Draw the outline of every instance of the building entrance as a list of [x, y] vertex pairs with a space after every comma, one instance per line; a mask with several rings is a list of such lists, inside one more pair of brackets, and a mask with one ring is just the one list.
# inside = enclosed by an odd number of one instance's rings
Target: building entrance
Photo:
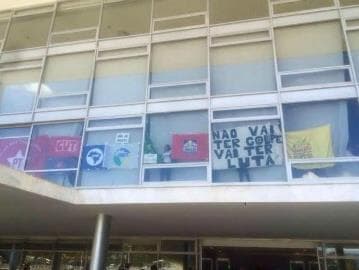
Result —
[[319, 270], [316, 249], [304, 249], [268, 248], [251, 248], [229, 247], [202, 247], [202, 270]]

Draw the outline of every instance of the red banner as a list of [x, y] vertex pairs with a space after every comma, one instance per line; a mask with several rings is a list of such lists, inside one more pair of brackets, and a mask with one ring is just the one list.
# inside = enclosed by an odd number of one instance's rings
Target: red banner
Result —
[[208, 134], [200, 134], [177, 134], [173, 135], [172, 140], [172, 159], [177, 162], [200, 161], [208, 161]]

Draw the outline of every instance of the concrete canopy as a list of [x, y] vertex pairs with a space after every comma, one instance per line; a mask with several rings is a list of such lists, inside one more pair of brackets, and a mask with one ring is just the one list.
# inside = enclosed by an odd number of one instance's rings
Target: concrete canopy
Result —
[[[111, 236], [167, 236], [273, 238], [359, 240], [359, 231], [357, 227], [359, 220], [359, 201], [345, 202], [345, 196], [342, 201], [333, 201], [319, 202], [306, 200], [297, 196], [296, 201], [279, 201], [276, 193], [266, 199], [261, 194], [261, 186], [251, 187], [250, 193], [257, 193], [262, 199], [256, 201], [248, 195], [248, 187], [241, 186], [221, 187], [177, 187], [161, 188], [149, 187], [145, 188], [85, 190], [64, 188], [1, 166], [0, 179], [0, 238], [17, 237], [92, 237], [97, 213], [104, 212], [110, 214], [113, 218]], [[162, 197], [172, 193], [185, 194], [182, 201], [175, 198], [171, 201]], [[333, 188], [333, 185], [321, 185], [322, 191], [330, 192], [328, 188]], [[232, 190], [241, 199], [234, 200], [228, 190]], [[291, 193], [289, 185], [283, 185], [283, 192]], [[335, 185], [339, 196], [344, 196], [339, 187], [343, 185]], [[133, 194], [132, 198], [124, 199], [129, 193]], [[334, 194], [327, 193], [328, 197], [337, 198]], [[311, 186], [310, 190], [316, 190], [316, 186]], [[306, 186], [294, 185], [299, 189]], [[215, 199], [211, 192], [217, 193]], [[270, 186], [265, 189], [270, 193]], [[205, 201], [204, 194], [208, 194]], [[94, 196], [93, 200], [87, 199]], [[227, 194], [227, 198], [221, 198]]]

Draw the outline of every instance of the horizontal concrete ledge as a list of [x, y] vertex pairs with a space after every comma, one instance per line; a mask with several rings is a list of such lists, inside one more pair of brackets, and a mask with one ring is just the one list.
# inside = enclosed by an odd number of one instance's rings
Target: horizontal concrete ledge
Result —
[[[63, 187], [2, 166], [0, 168], [0, 186], [2, 186], [26, 192], [60, 201], [78, 205], [103, 205], [126, 204], [155, 204], [202, 203], [206, 204], [215, 203], [289, 203], [332, 202], [359, 202], [359, 183], [336, 183], [330, 182], [314, 183], [312, 182], [307, 184], [286, 182], [287, 183], [269, 183], [238, 185], [173, 186], [165, 187], [152, 186], [142, 187], [86, 189], [77, 189]], [[0, 188], [0, 197], [2, 192], [6, 192], [6, 190]]]

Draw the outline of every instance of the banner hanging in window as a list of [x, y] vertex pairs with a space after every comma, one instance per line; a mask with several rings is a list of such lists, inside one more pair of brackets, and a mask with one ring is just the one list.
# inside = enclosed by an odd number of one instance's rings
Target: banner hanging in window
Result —
[[229, 129], [225, 129], [213, 131], [212, 134], [213, 168], [216, 170], [240, 168], [251, 168], [277, 166], [282, 165], [283, 161], [283, 152], [282, 148], [283, 144], [281, 131], [279, 125], [267, 123], [267, 124], [243, 126]]

